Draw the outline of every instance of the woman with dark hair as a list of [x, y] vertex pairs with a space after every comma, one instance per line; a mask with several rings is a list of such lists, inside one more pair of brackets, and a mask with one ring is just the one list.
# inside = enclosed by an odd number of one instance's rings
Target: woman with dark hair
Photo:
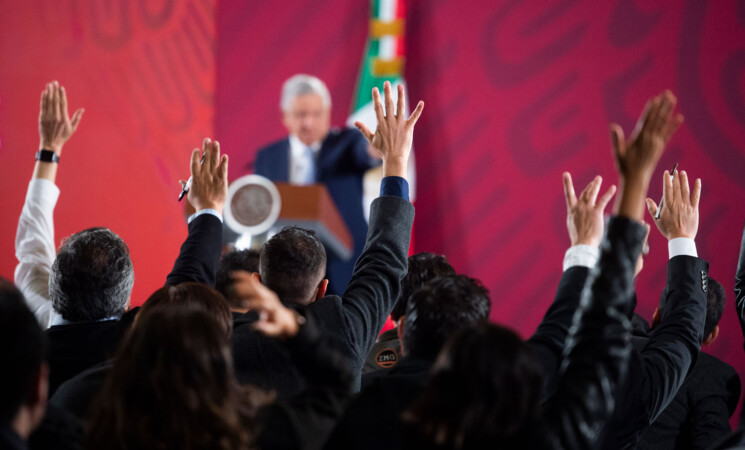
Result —
[[257, 389], [240, 386], [235, 378], [226, 321], [215, 320], [214, 314], [206, 314], [203, 306], [181, 301], [173, 305], [168, 299], [173, 288], [164, 288], [162, 301], [143, 308], [134, 326], [122, 345], [100, 393], [93, 402], [88, 427], [88, 446], [92, 449], [216, 449], [225, 450], [259, 448], [319, 448], [335, 423], [351, 390], [352, 379], [335, 353], [325, 346], [312, 322], [308, 322], [295, 311], [285, 308], [274, 293], [264, 287], [247, 272], [235, 275], [235, 289], [247, 308], [259, 312], [260, 318], [255, 327], [260, 333], [282, 340], [306, 379], [308, 389], [286, 403], [273, 403], [273, 397]]

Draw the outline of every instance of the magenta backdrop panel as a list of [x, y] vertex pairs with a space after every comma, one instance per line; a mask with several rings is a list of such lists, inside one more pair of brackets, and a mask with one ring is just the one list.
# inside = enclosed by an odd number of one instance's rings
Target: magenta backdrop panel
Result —
[[[646, 99], [668, 87], [676, 93], [686, 121], [666, 152], [650, 192], [655, 199], [661, 195], [661, 171], [677, 162], [692, 176], [704, 179], [700, 230], [697, 242], [701, 256], [711, 262], [711, 275], [724, 284], [729, 298], [719, 341], [705, 349], [735, 365], [741, 374], [745, 368], [741, 334], [733, 313], [733, 280], [745, 209], [745, 5], [734, 0], [717, 2], [684, 1], [646, 2], [545, 1], [409, 0], [407, 18], [407, 78], [411, 100], [424, 99], [426, 107], [415, 134], [419, 179], [414, 250], [445, 253], [459, 271], [481, 279], [490, 288], [493, 301], [492, 319], [513, 326], [525, 336], [531, 334], [550, 302], [561, 272], [562, 255], [569, 243], [565, 227], [565, 211], [560, 172], [570, 170], [580, 190], [596, 174], [602, 174], [605, 186], [615, 182], [608, 135], [608, 122], [617, 121], [629, 132]], [[232, 178], [242, 175], [236, 168], [251, 162], [258, 147], [285, 134], [279, 120], [278, 99], [281, 83], [295, 72], [308, 72], [326, 80], [334, 100], [333, 123], [340, 126], [346, 118], [367, 31], [367, 2], [295, 0], [250, 2], [225, 0], [219, 4], [215, 131], [232, 157]], [[665, 282], [666, 242], [653, 230], [650, 255], [638, 282], [639, 312], [649, 319]]]

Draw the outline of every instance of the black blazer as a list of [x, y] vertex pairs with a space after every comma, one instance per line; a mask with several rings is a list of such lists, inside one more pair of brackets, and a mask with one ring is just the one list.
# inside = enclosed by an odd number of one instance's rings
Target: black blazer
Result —
[[[368, 353], [375, 341], [398, 297], [400, 289], [400, 281], [406, 273], [408, 265], [407, 258], [415, 207], [408, 201], [398, 197], [384, 196], [374, 200], [371, 210], [370, 226], [365, 247], [355, 266], [354, 274], [343, 297], [332, 295], [326, 296], [305, 307], [302, 313], [314, 318], [322, 333], [329, 336], [330, 346], [340, 353], [345, 360], [349, 371], [354, 374], [354, 389], [359, 390], [361, 369]], [[276, 390], [283, 399], [296, 394], [303, 388], [303, 381], [286, 352], [275, 342], [262, 336], [250, 327], [256, 316], [249, 313], [242, 323], [236, 322], [233, 334], [233, 353], [238, 379], [242, 382], [249, 382], [267, 390]]]
[[[123, 315], [121, 319], [98, 322], [87, 322], [53, 326], [45, 331], [48, 348], [48, 359], [50, 370], [49, 383], [50, 398], [61, 384], [90, 367], [101, 363], [111, 357], [118, 343], [133, 320], [137, 310], [136, 308]], [[214, 286], [216, 267], [220, 256], [222, 237], [222, 222], [211, 214], [205, 214], [198, 217], [189, 224], [189, 233], [174, 264], [172, 272], [168, 275], [166, 285], [172, 285], [189, 281], [201, 282]]]

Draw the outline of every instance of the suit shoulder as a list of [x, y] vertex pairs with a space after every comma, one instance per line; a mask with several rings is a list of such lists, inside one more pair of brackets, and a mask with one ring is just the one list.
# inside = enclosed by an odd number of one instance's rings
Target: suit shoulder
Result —
[[289, 143], [289, 138], [285, 137], [261, 147], [257, 152], [257, 158], [261, 156], [266, 153], [274, 151], [278, 149], [285, 148]]

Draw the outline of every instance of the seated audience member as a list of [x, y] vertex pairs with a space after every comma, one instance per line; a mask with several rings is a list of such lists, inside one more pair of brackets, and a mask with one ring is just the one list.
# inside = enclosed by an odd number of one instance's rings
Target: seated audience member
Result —
[[[701, 352], [695, 364], [675, 397], [659, 417], [642, 435], [637, 449], [706, 449], [716, 442], [729, 435], [731, 431], [729, 420], [735, 410], [740, 394], [740, 380], [735, 370], [728, 364], [709, 354]], [[711, 345], [719, 335], [719, 321], [724, 310], [725, 302], [724, 288], [714, 278], [709, 278], [707, 292], [707, 305], [703, 345]], [[661, 315], [665, 313], [667, 299], [663, 295], [662, 300], [653, 317], [652, 330], [660, 321]], [[634, 330], [633, 334], [640, 337], [631, 341], [636, 348], [643, 348], [647, 341], [645, 333]]]
[[48, 368], [44, 360], [45, 346], [43, 333], [32, 313], [25, 304], [22, 294], [7, 280], [0, 278], [0, 339], [5, 347], [4, 363], [0, 375], [0, 449], [28, 449], [27, 441], [31, 433], [41, 422], [44, 416], [47, 400], [48, 376]]
[[344, 401], [351, 392], [351, 377], [336, 354], [325, 345], [313, 324], [282, 305], [277, 296], [247, 274], [237, 274], [236, 295], [244, 301], [246, 307], [259, 312], [261, 319], [253, 325], [261, 333], [280, 340], [301, 368], [310, 389], [288, 403], [272, 403], [271, 396], [239, 385], [234, 376], [225, 324], [230, 323], [226, 314], [221, 324], [195, 303], [190, 306], [165, 304], [142, 310], [135, 325], [123, 342], [101, 392], [92, 405], [88, 434], [88, 446], [93, 449], [155, 449], [166, 448], [203, 449], [290, 448], [318, 448], [340, 412]]
[[630, 323], [625, 314], [632, 300], [634, 267], [641, 250], [646, 229], [642, 224], [644, 199], [649, 181], [664, 148], [664, 138], [670, 125], [668, 105], [658, 97], [647, 106], [634, 135], [625, 143], [619, 129], [614, 130], [614, 149], [620, 181], [621, 192], [601, 246], [598, 264], [588, 277], [579, 308], [566, 341], [563, 361], [554, 395], [541, 405], [542, 368], [531, 348], [514, 333], [499, 325], [485, 324], [460, 331], [446, 345], [437, 360], [427, 386], [418, 399], [403, 414], [403, 448], [593, 448], [598, 445], [613, 412], [617, 395], [626, 377], [630, 348]]
[[[355, 375], [355, 390], [359, 389], [362, 366], [399, 294], [401, 279], [406, 275], [407, 257], [414, 214], [414, 207], [408, 200], [407, 165], [412, 143], [414, 126], [423, 109], [421, 101], [407, 120], [405, 114], [403, 87], [399, 85], [398, 108], [394, 107], [390, 83], [386, 82], [384, 87], [386, 107], [384, 115], [381, 98], [377, 88], [373, 90], [378, 125], [375, 135], [362, 125], [357, 124], [361, 131], [382, 156], [384, 177], [381, 186], [381, 196], [373, 202], [366, 245], [355, 266], [354, 274], [343, 296], [325, 296], [327, 281], [324, 277], [326, 253], [315, 232], [296, 227], [286, 228], [271, 238], [261, 249], [259, 276], [263, 284], [276, 292], [285, 304], [302, 307], [306, 316], [314, 318], [321, 330], [331, 337], [331, 344], [347, 361], [348, 370]], [[233, 351], [239, 381], [277, 392], [282, 399], [299, 392], [302, 382], [287, 355], [258, 337], [253, 331], [251, 321], [234, 328]]]
[[375, 376], [348, 408], [330, 440], [326, 448], [341, 449], [351, 448], [360, 449], [372, 449], [393, 448], [398, 440], [399, 415], [419, 395], [437, 355], [447, 339], [459, 329], [487, 319], [491, 308], [488, 292], [478, 281], [461, 275], [434, 278], [426, 282], [411, 295], [407, 303], [407, 308], [398, 328], [402, 346], [403, 359], [391, 369], [373, 373]]
[[231, 273], [235, 271], [240, 270], [252, 273], [258, 273], [259, 269], [259, 260], [260, 254], [258, 250], [252, 249], [246, 249], [244, 250], [232, 250], [222, 255], [218, 264], [216, 275], [215, 289], [223, 295], [228, 300], [234, 319], [237, 319], [246, 312], [242, 305], [234, 299], [230, 290], [232, 284]]
[[[46, 330], [50, 371], [50, 396], [61, 383], [84, 370], [107, 359], [130, 321], [129, 316], [123, 316], [128, 307], [134, 279], [134, 274], [128, 248], [119, 236], [105, 228], [90, 228], [70, 236], [55, 255], [53, 213], [60, 190], [55, 184], [56, 174], [63, 146], [76, 130], [82, 114], [79, 109], [71, 120], [68, 113], [65, 89], [56, 82], [48, 84], [43, 92], [39, 120], [41, 146], [19, 222], [16, 240], [16, 254], [19, 262], [15, 272], [15, 281], [38, 320]], [[188, 281], [199, 281], [214, 285], [214, 274], [221, 247], [221, 211], [227, 195], [227, 157], [219, 158], [219, 143], [204, 141], [205, 164], [199, 165], [199, 151], [195, 149], [191, 158], [193, 182], [187, 198], [197, 211], [190, 219], [188, 236], [166, 282], [172, 284]]]
[[386, 331], [379, 336], [368, 356], [364, 366], [362, 384], [365, 385], [366, 379], [365, 374], [378, 371], [382, 369], [394, 367], [401, 358], [401, 347], [399, 335], [401, 330], [400, 325], [406, 310], [408, 302], [413, 292], [425, 282], [437, 277], [450, 276], [455, 275], [455, 271], [445, 256], [426, 252], [422, 252], [408, 257], [408, 271], [401, 283], [401, 289], [398, 300], [390, 314], [391, 319], [396, 323], [396, 327]]
[[[172, 308], [197, 307], [217, 322], [228, 340], [232, 333], [233, 322], [229, 305], [222, 295], [214, 289], [201, 283], [187, 282], [161, 288], [152, 294], [138, 311], [135, 317], [133, 326], [137, 326], [140, 315], [146, 315], [149, 310], [157, 307]], [[80, 419], [86, 419], [91, 402], [100, 390], [103, 383], [112, 366], [112, 360], [107, 360], [82, 372], [61, 385], [50, 399], [50, 404], [70, 412]]]

